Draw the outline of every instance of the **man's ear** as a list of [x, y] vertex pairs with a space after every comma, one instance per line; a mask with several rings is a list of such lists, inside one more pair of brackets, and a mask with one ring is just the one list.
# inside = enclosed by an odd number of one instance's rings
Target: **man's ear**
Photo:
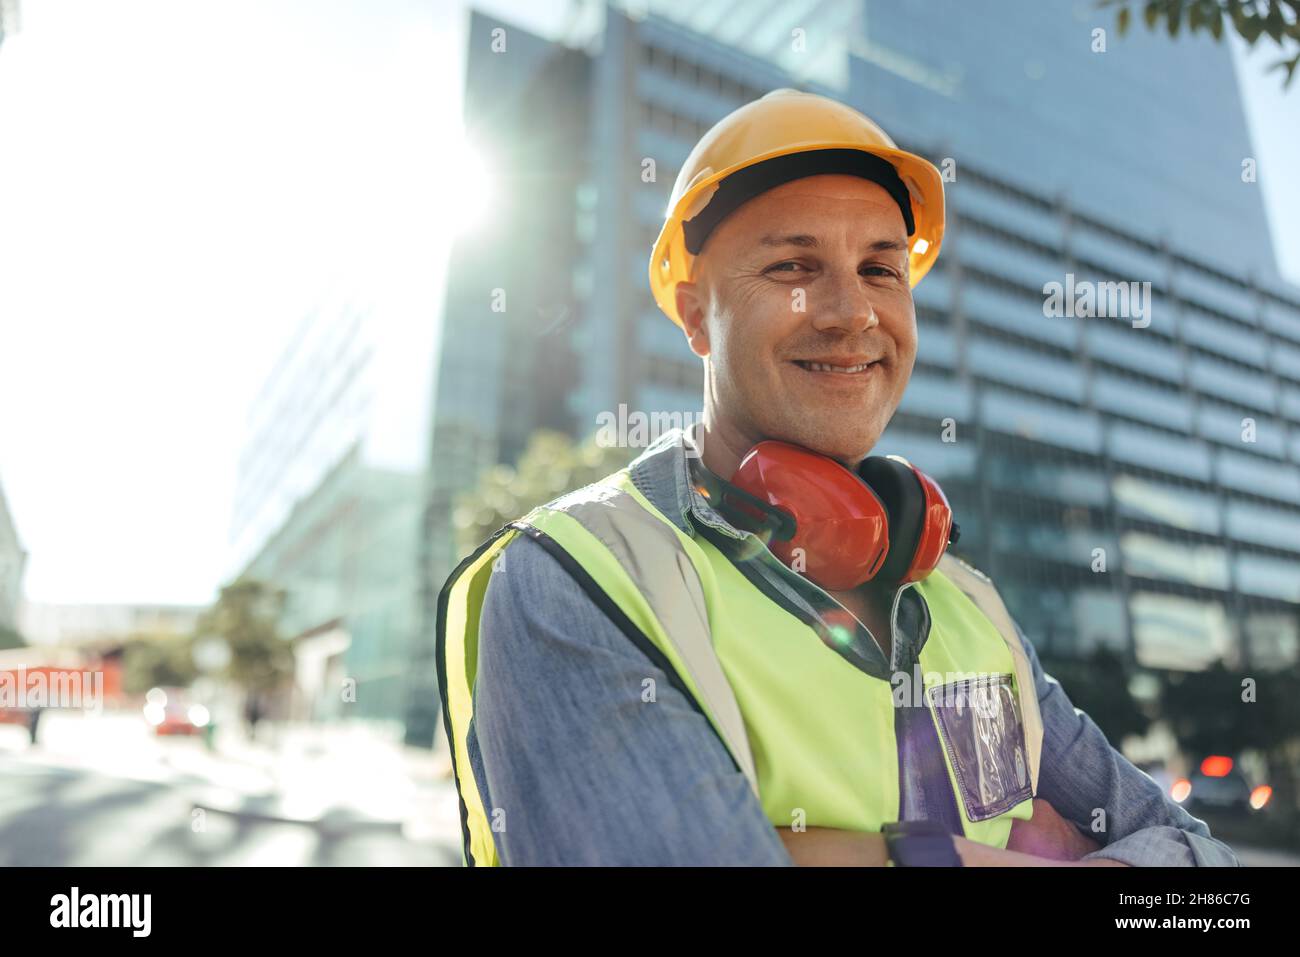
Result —
[[710, 352], [706, 321], [707, 304], [705, 291], [694, 281], [680, 281], [675, 288], [675, 301], [678, 314], [682, 320], [685, 334], [692, 352], [701, 357], [707, 357]]

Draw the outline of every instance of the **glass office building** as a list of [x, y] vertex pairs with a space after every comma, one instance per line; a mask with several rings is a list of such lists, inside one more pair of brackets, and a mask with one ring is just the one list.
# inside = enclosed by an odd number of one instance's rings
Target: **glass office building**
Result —
[[[928, 157], [947, 172], [948, 232], [936, 268], [915, 291], [920, 347], [913, 380], [877, 451], [903, 453], [943, 483], [964, 531], [957, 550], [994, 577], [1015, 616], [1041, 650], [1075, 655], [1103, 645], [1148, 668], [1198, 669], [1218, 659], [1245, 667], [1275, 668], [1297, 659], [1300, 633], [1300, 291], [1278, 279], [1258, 186], [1241, 175], [1252, 154], [1228, 49], [1200, 39], [1113, 35], [1113, 13], [1082, 4], [1010, 3], [994, 17], [979, 5], [892, 3], [785, 5], [649, 3], [609, 8], [596, 35], [551, 42], [477, 13], [472, 26], [466, 116], [470, 129], [504, 118], [500, 139], [526, 155], [528, 220], [463, 254], [448, 300], [436, 418], [448, 431], [434, 442], [435, 482], [474, 484], [460, 464], [512, 460], [528, 427], [558, 421], [576, 437], [593, 433], [599, 413], [626, 406], [648, 412], [699, 410], [703, 372], [678, 329], [657, 310], [647, 286], [647, 262], [677, 170], [698, 138], [729, 111], [777, 87], [794, 86], [842, 99], [876, 119], [903, 146]], [[1045, 285], [1131, 283], [1149, 292], [1144, 319], [1047, 316]], [[449, 498], [426, 515], [432, 591], [451, 569]], [[489, 288], [517, 290], [509, 322], [489, 310]], [[522, 55], [488, 59], [489, 39], [498, 28]], [[531, 353], [540, 314], [562, 314], [567, 321], [545, 323], [546, 353]], [[1107, 31], [1106, 52], [1094, 52], [1098, 27]], [[804, 30], [804, 53], [790, 45]]]
[[[1271, 669], [1296, 660], [1300, 624], [1300, 291], [1279, 280], [1258, 185], [1242, 171], [1253, 158], [1229, 51], [1207, 39], [1146, 34], [1115, 38], [1110, 13], [1084, 4], [1008, 4], [993, 18], [972, 8], [869, 2], [851, 61], [850, 98], [911, 146], [938, 160], [954, 158], [956, 179], [948, 184], [950, 231], [936, 272], [917, 288], [920, 345], [916, 375], [881, 446], [899, 449], [939, 472], [957, 507], [974, 521], [962, 546], [998, 581], [1014, 614], [1039, 644], [1063, 653], [1109, 644], [1146, 667], [1195, 669], [1221, 658], [1231, 666]], [[1149, 314], [1141, 320], [1044, 316], [1044, 285], [1079, 281], [1150, 283]], [[935, 442], [935, 422], [949, 416], [957, 421], [957, 443]]]
[[[429, 323], [371, 298], [340, 297], [306, 315], [252, 405], [238, 477], [233, 525], [233, 574], [263, 581], [284, 590], [286, 599], [280, 623], [281, 635], [294, 643], [299, 669], [295, 699], [296, 718], [328, 719], [346, 716], [404, 722], [411, 681], [409, 666], [420, 632], [420, 529], [427, 489], [426, 428]], [[344, 681], [355, 682], [355, 695], [344, 695]]]
[[21, 544], [2, 486], [0, 486], [0, 631], [11, 631], [17, 629], [19, 608], [22, 598], [22, 581], [28, 555]]

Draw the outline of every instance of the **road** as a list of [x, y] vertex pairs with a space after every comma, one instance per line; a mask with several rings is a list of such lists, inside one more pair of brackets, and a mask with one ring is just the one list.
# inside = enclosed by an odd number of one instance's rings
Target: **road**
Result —
[[[39, 746], [29, 747], [24, 728], [0, 725], [0, 866], [109, 866], [142, 865], [207, 866], [460, 865], [459, 809], [444, 757], [416, 751], [358, 729], [285, 728], [258, 744], [233, 733], [217, 735], [215, 751], [196, 738], [157, 738], [136, 713], [92, 715], [49, 711], [42, 719]], [[1234, 845], [1244, 866], [1298, 866], [1298, 854]]]
[[214, 753], [197, 738], [156, 738], [136, 714], [90, 716], [49, 711], [43, 716], [39, 747], [28, 747], [23, 729], [0, 725], [0, 866], [247, 865], [459, 865], [459, 827], [453, 786], [429, 754], [411, 755], [395, 745], [360, 734], [284, 734], [271, 747], [230, 738]]

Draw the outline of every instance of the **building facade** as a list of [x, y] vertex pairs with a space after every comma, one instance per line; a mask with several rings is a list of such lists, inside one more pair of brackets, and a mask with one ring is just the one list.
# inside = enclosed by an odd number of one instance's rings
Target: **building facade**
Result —
[[285, 639], [294, 642], [300, 679], [318, 686], [296, 688], [296, 700], [311, 705], [300, 717], [324, 720], [348, 716], [396, 723], [404, 720], [411, 679], [409, 667], [420, 628], [419, 541], [427, 478], [427, 419], [430, 323], [415, 308], [371, 298], [340, 297], [306, 315], [251, 407], [239, 473], [232, 529], [232, 575], [265, 581], [286, 593], [280, 628]]
[[18, 619], [22, 595], [22, 581], [28, 555], [22, 546], [2, 487], [0, 487], [0, 631], [20, 631]]
[[27, 602], [23, 607], [20, 617], [23, 635], [32, 646], [69, 646], [96, 645], [138, 636], [183, 638], [191, 636], [205, 607], [192, 605], [159, 605]]

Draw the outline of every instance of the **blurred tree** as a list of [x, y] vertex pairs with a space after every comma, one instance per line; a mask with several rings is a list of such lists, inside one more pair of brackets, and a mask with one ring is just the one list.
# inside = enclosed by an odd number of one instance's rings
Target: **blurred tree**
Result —
[[1074, 706], [1083, 711], [1100, 727], [1112, 745], [1118, 749], [1125, 737], [1145, 735], [1152, 720], [1143, 710], [1130, 691], [1130, 672], [1122, 658], [1109, 648], [1098, 648], [1089, 657], [1075, 658], [1039, 655], [1045, 671], [1059, 682]]
[[[1166, 674], [1162, 681], [1161, 703], [1179, 744], [1194, 762], [1209, 754], [1223, 754], [1236, 757], [1246, 750], [1259, 750], [1268, 765], [1269, 783], [1274, 789], [1274, 806], [1295, 814], [1298, 797], [1296, 754], [1300, 739], [1300, 666], [1257, 675], [1227, 670], [1221, 662], [1203, 672]], [[1248, 701], [1247, 689], [1253, 692]]]
[[1201, 672], [1163, 672], [1161, 678], [1161, 709], [1181, 747], [1195, 760], [1211, 753], [1234, 754], [1257, 744], [1261, 730], [1258, 725], [1261, 712], [1255, 707], [1244, 706], [1241, 699], [1241, 681], [1245, 676], [1228, 670], [1221, 661]]
[[516, 466], [499, 464], [481, 475], [478, 487], [458, 499], [455, 515], [458, 553], [468, 554], [505, 524], [521, 517], [534, 507], [607, 476], [630, 462], [638, 450], [598, 445], [594, 436], [579, 444], [565, 434], [549, 430], [538, 430], [531, 437]]
[[0, 625], [0, 650], [25, 647], [27, 643], [21, 634], [17, 630], [4, 625]]
[[1260, 709], [1255, 719], [1257, 727], [1257, 746], [1263, 753], [1267, 766], [1275, 808], [1284, 808], [1292, 818], [1293, 834], [1296, 830], [1296, 815], [1300, 813], [1300, 693], [1300, 664], [1292, 664], [1288, 669], [1267, 673], [1260, 677], [1257, 699], [1250, 707]]
[[123, 688], [127, 693], [136, 694], [143, 693], [154, 687], [188, 687], [197, 675], [191, 653], [192, 638], [185, 636], [158, 634], [134, 634], [126, 639], [123, 649]]
[[225, 675], [246, 691], [254, 692], [278, 690], [293, 676], [294, 658], [291, 645], [280, 636], [277, 625], [285, 598], [285, 593], [257, 580], [240, 579], [222, 588], [217, 602], [201, 616], [195, 634], [206, 639], [220, 638], [228, 645], [230, 656]]
[[1116, 24], [1121, 37], [1127, 32], [1133, 18], [1133, 12], [1140, 7], [1142, 17], [1149, 30], [1156, 30], [1162, 22], [1171, 37], [1177, 36], [1183, 24], [1192, 33], [1203, 31], [1210, 33], [1216, 41], [1221, 40], [1225, 19], [1252, 48], [1261, 35], [1268, 35], [1288, 56], [1271, 65], [1270, 69], [1285, 71], [1284, 88], [1290, 84], [1300, 63], [1300, 0], [1099, 0], [1102, 7], [1119, 7]]

